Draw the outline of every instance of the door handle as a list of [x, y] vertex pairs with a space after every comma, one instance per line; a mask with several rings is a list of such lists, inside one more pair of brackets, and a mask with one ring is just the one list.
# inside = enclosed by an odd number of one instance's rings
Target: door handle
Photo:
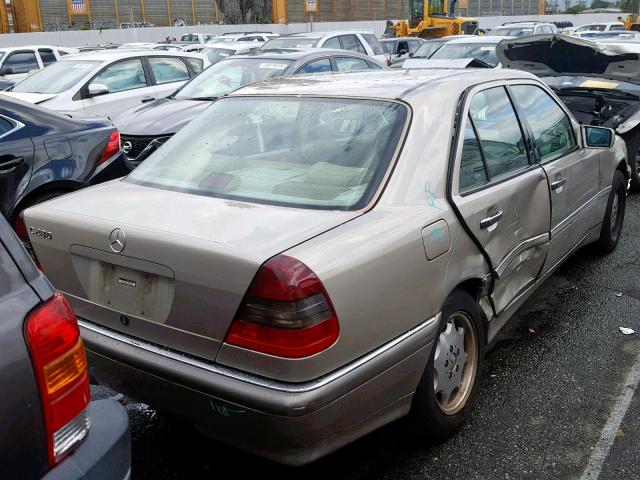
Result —
[[10, 173], [25, 162], [23, 157], [18, 157], [11, 155], [2, 155], [0, 158], [0, 174]]
[[566, 182], [566, 178], [561, 178], [551, 183], [551, 189], [555, 191], [559, 189], [565, 185], [567, 181]]
[[498, 212], [492, 215], [481, 220], [480, 224], [480, 228], [483, 229], [487, 229], [493, 225], [497, 224], [502, 218], [503, 216], [503, 211], [498, 211]]
[[141, 103], [145, 103], [150, 102], [155, 100], [155, 98], [150, 96], [146, 96], [148, 97], [144, 97], [141, 99]]

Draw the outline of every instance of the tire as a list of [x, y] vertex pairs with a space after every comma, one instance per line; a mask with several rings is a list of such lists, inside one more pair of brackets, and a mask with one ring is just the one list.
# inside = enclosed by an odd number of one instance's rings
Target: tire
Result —
[[[411, 428], [422, 437], [432, 441], [437, 441], [451, 436], [461, 428], [472, 410], [481, 382], [485, 341], [485, 336], [479, 307], [470, 294], [462, 290], [455, 290], [447, 299], [442, 310], [440, 333], [434, 344], [430, 357], [414, 396], [410, 416]], [[456, 333], [462, 327], [465, 333], [462, 344], [467, 357], [464, 365], [460, 365], [461, 356], [458, 352], [460, 345], [460, 338]], [[463, 385], [452, 391], [448, 401], [445, 397], [452, 384]], [[457, 325], [455, 331], [451, 324]], [[475, 341], [475, 348], [470, 344]], [[437, 380], [444, 376], [444, 381]], [[447, 381], [447, 371], [450, 377]]]
[[631, 170], [631, 182], [630, 191], [635, 193], [640, 191], [640, 170], [639, 172], [640, 164], [640, 139], [635, 138], [627, 142], [627, 150], [628, 160], [629, 166]]
[[598, 249], [604, 253], [612, 253], [616, 248], [620, 238], [623, 226], [626, 206], [626, 183], [624, 175], [619, 171], [615, 171], [612, 183], [612, 189], [609, 195], [605, 215], [597, 245]]

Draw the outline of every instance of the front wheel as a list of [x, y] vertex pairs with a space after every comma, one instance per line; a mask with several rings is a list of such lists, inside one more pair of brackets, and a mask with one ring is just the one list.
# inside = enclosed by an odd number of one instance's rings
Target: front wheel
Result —
[[600, 250], [605, 253], [610, 253], [615, 250], [619, 241], [621, 235], [624, 219], [626, 204], [626, 183], [624, 175], [619, 171], [615, 171], [612, 184], [612, 189], [609, 196], [604, 219], [601, 229], [600, 236], [597, 245]]
[[452, 435], [463, 425], [471, 410], [479, 389], [482, 370], [484, 339], [484, 331], [478, 305], [466, 291], [456, 290], [449, 296], [442, 310], [441, 329], [413, 400], [412, 410], [413, 426], [418, 428], [418, 432], [431, 439], [442, 439]]

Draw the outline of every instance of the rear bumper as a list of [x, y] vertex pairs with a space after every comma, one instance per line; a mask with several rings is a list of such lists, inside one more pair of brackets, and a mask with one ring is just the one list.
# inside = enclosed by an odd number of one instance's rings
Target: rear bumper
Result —
[[91, 428], [87, 436], [76, 451], [57, 466], [47, 473], [42, 480], [128, 480], [131, 475], [131, 442], [127, 414], [124, 408], [114, 400], [107, 399], [91, 402], [89, 406], [89, 414], [91, 421]]
[[308, 463], [409, 412], [412, 397], [427, 362], [439, 323], [438, 315], [366, 356], [330, 374], [310, 382], [294, 383], [274, 381], [192, 358], [151, 345], [83, 320], [79, 322], [87, 350], [91, 374], [104, 385], [158, 408], [170, 411], [192, 423], [204, 434], [263, 457], [285, 464], [298, 465]]

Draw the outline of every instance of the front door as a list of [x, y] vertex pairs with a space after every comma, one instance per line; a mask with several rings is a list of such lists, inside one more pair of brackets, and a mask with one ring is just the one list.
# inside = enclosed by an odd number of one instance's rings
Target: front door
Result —
[[453, 199], [467, 226], [490, 260], [494, 275], [492, 298], [498, 314], [507, 307], [512, 300], [538, 278], [546, 257], [548, 247], [550, 216], [550, 204], [546, 176], [542, 168], [530, 158], [526, 146], [525, 137], [505, 87], [501, 86], [478, 91], [471, 95], [465, 119], [464, 135], [457, 145], [458, 156], [454, 170]]
[[32, 170], [34, 147], [27, 127], [19, 122], [0, 116], [0, 214], [6, 217], [11, 213], [17, 201], [28, 185]]
[[[156, 89], [152, 84], [140, 58], [134, 58], [116, 62], [106, 67], [85, 86], [84, 91], [83, 107], [86, 111], [106, 116], [112, 120], [119, 114], [142, 103], [155, 100], [156, 96]], [[104, 85], [109, 89], [107, 93], [88, 98], [88, 88], [89, 84]]]
[[545, 266], [545, 270], [552, 268], [582, 240], [590, 228], [599, 222], [591, 214], [597, 192], [599, 169], [599, 158], [597, 149], [581, 149], [576, 134], [578, 129], [555, 99], [538, 85], [513, 85], [509, 88], [516, 102], [523, 121], [531, 131], [535, 152], [547, 175], [551, 201], [550, 250]]

